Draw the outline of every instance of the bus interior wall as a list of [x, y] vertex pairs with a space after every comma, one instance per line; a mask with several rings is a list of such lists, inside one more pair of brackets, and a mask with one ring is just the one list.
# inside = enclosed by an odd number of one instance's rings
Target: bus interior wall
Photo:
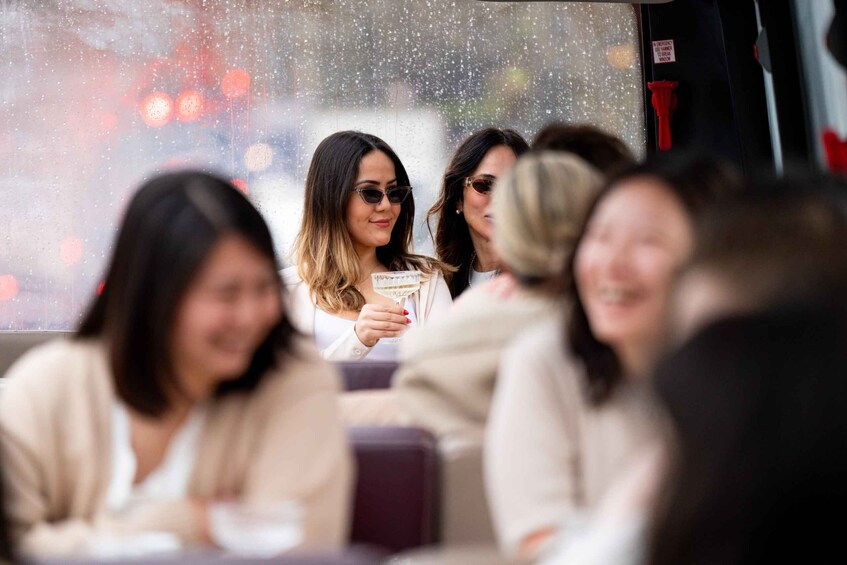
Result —
[[796, 29], [790, 0], [767, 0], [758, 2], [763, 27], [766, 31], [769, 39], [768, 44], [776, 102], [776, 112], [779, 125], [779, 136], [783, 159], [788, 164], [812, 163], [815, 161], [812, 135], [810, 109], [804, 88], [805, 84], [799, 48], [799, 36]]
[[[643, 53], [642, 59], [645, 82], [668, 80], [680, 82], [676, 92], [678, 103], [671, 122], [674, 149], [704, 150], [714, 152], [748, 172], [773, 165], [763, 73], [756, 59], [754, 46], [758, 35], [754, 3], [734, 0], [676, 0], [667, 4], [640, 6]], [[652, 93], [645, 87], [645, 110], [647, 117], [647, 148], [650, 153], [658, 152], [657, 119], [651, 104]], [[675, 62], [663, 63], [654, 61], [653, 41], [674, 40]]]

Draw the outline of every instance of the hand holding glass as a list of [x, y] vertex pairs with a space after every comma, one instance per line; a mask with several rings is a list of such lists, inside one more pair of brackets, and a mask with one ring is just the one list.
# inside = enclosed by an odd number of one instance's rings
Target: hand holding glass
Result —
[[[418, 291], [420, 287], [421, 274], [420, 271], [394, 271], [388, 272], [372, 273], [372, 285], [374, 292], [380, 295], [394, 300], [398, 306], [403, 299]], [[398, 341], [398, 338], [383, 339], [383, 341], [394, 343]]]
[[420, 289], [421, 272], [417, 271], [394, 271], [392, 272], [372, 273], [372, 284], [374, 292], [393, 300], [399, 305], [402, 300]]

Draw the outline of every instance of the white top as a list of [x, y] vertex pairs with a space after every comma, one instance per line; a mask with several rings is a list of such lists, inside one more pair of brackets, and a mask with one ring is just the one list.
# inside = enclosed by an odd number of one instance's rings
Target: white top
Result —
[[[355, 325], [355, 320], [350, 320], [329, 314], [321, 309], [316, 307], [315, 311], [314, 330], [316, 344], [319, 350], [324, 350], [334, 343], [339, 337]], [[367, 357], [368, 361], [396, 361], [399, 341], [394, 339], [381, 339], [370, 351]], [[407, 300], [404, 304], [404, 309], [410, 313], [406, 316], [411, 320], [410, 326], [416, 324], [417, 318], [413, 301]]]
[[106, 497], [106, 504], [109, 509], [117, 512], [125, 509], [135, 500], [171, 500], [185, 497], [196, 454], [206, 417], [206, 405], [196, 406], [172, 439], [162, 462], [138, 485], [133, 484], [137, 469], [137, 460], [131, 444], [129, 415], [125, 406], [119, 402], [113, 404], [112, 417], [112, 469], [111, 478]]
[[642, 565], [647, 563], [648, 520], [646, 515], [633, 516], [610, 527], [597, 523], [586, 516], [576, 514], [567, 520], [562, 528], [568, 535], [559, 537], [558, 544], [551, 548], [550, 552], [544, 555], [538, 565]]
[[[420, 290], [406, 299], [406, 304], [413, 303], [418, 323], [425, 324], [447, 313], [452, 303], [450, 291], [440, 271], [437, 270], [427, 276], [422, 276]], [[297, 273], [297, 268], [292, 266], [283, 270], [281, 274], [289, 292], [289, 313], [293, 324], [301, 333], [314, 335], [316, 304], [310, 290]], [[362, 344], [355, 333], [353, 323], [346, 332], [342, 334], [329, 346], [321, 349], [321, 354], [327, 359], [335, 361], [365, 359], [372, 349]]]
[[479, 272], [472, 268], [469, 280], [469, 287], [475, 287], [483, 284], [497, 276], [498, 270], [494, 270], [483, 272]]

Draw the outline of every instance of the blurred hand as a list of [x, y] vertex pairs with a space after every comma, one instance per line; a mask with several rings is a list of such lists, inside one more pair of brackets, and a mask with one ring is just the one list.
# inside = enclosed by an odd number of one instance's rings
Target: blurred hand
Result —
[[366, 304], [362, 309], [356, 321], [354, 328], [358, 338], [365, 346], [372, 347], [382, 338], [391, 338], [400, 336], [405, 330], [409, 321], [406, 317], [406, 311], [399, 305], [388, 306], [376, 304]]

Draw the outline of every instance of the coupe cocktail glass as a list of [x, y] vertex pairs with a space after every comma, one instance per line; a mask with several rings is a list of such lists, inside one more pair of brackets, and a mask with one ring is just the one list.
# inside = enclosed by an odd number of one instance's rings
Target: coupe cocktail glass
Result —
[[[372, 273], [372, 285], [374, 292], [391, 299], [398, 305], [406, 298], [420, 289], [421, 271], [391, 271], [391, 272]], [[385, 338], [380, 341], [391, 343], [396, 343], [399, 338]]]

